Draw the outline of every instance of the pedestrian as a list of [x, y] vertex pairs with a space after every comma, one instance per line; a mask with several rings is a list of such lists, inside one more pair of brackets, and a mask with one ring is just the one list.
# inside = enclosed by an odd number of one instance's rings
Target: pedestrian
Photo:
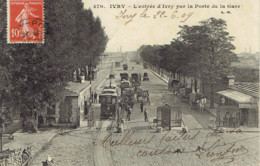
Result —
[[97, 93], [95, 91], [94, 96], [94, 103], [97, 103]]
[[93, 91], [91, 94], [91, 101], [93, 104], [94, 95]]
[[150, 105], [149, 93], [148, 91], [147, 94], [147, 101]]
[[127, 112], [127, 116], [129, 122], [130, 121], [131, 111], [131, 107], [129, 106], [127, 110], [128, 110]]
[[207, 102], [205, 95], [201, 100], [200, 104], [201, 102], [201, 113], [203, 114], [204, 113], [204, 109]]
[[146, 109], [145, 107], [144, 114], [144, 121], [147, 122], [148, 122], [148, 118]]
[[125, 105], [124, 101], [121, 101], [121, 110], [125, 111]]
[[143, 111], [143, 101], [142, 99], [140, 104], [141, 114]]

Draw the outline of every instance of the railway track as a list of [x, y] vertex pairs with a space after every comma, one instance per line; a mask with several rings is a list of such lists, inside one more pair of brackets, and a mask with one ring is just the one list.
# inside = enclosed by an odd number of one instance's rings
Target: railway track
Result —
[[93, 156], [93, 160], [94, 166], [115, 166], [116, 164], [115, 159], [114, 161], [111, 147], [107, 148], [102, 147], [99, 143], [105, 136], [109, 134], [113, 134], [113, 131], [115, 123], [115, 119], [110, 119], [112, 120], [100, 121], [97, 127], [97, 133], [95, 137], [93, 137], [93, 152], [94, 152]]

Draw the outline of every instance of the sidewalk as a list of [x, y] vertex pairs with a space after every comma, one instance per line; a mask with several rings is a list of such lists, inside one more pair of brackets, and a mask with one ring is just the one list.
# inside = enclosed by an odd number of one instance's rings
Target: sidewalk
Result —
[[[57, 135], [59, 130], [57, 129], [51, 129], [53, 130], [42, 131], [38, 131], [38, 133], [31, 133], [21, 132], [21, 130], [18, 131], [13, 134], [14, 138], [15, 139], [3, 145], [3, 150], [10, 149], [10, 150], [15, 149], [20, 149], [18, 148], [24, 149], [28, 147], [31, 147], [31, 155], [32, 157], [41, 151], [44, 147], [48, 145], [53, 138]], [[46, 157], [47, 159], [47, 156]]]
[[162, 77], [157, 73], [151, 69], [149, 68], [147, 69], [150, 71], [163, 81], [168, 84], [168, 80]]
[[149, 122], [145, 122], [143, 118], [141, 119], [134, 119], [130, 121], [129, 121], [125, 119], [125, 123], [123, 124], [124, 130], [133, 130], [138, 131], [143, 130], [141, 131], [145, 130], [147, 130], [156, 129], [153, 126], [153, 122], [151, 118]]
[[[251, 127], [241, 126], [237, 128], [231, 128], [225, 127], [227, 132], [232, 131], [235, 129], [239, 129], [243, 132], [259, 132], [260, 130], [259, 128]], [[218, 106], [215, 102], [214, 104], [214, 108], [210, 108], [210, 105], [209, 100], [206, 105], [205, 110], [215, 117], [216, 118], [217, 116]], [[163, 78], [157, 73], [149, 68], [149, 70], [159, 78], [166, 83], [168, 83], [168, 80], [164, 78]], [[197, 123], [193, 123], [197, 125], [194, 126], [198, 126], [194, 128], [200, 128], [200, 125], [196, 124]], [[184, 116], [184, 119], [189, 119], [188, 121], [192, 119], [190, 117], [188, 118]], [[195, 118], [194, 120], [196, 121]]]
[[210, 108], [210, 101], [207, 101], [205, 108], [205, 110], [206, 110], [211, 113], [214, 117], [218, 117], [217, 116], [218, 105], [216, 104], [214, 104], [214, 108]]

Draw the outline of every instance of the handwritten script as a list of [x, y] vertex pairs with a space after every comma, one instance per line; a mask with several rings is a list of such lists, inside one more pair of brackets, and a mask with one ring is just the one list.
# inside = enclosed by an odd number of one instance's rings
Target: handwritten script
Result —
[[177, 20], [182, 23], [186, 22], [194, 13], [195, 12], [180, 12], [177, 10], [171, 11], [171, 12], [163, 10], [153, 10], [151, 11], [148, 7], [141, 12], [140, 13], [136, 12], [130, 12], [129, 10], [125, 9], [119, 12], [119, 14], [114, 17], [118, 20], [123, 20], [125, 21], [124, 24], [127, 25], [131, 22], [138, 18], [143, 19], [166, 19]]
[[[200, 131], [196, 131], [191, 133], [174, 134], [169, 131], [162, 135], [151, 134], [143, 138], [137, 135], [135, 131], [129, 131], [124, 134], [123, 137], [117, 138], [112, 138], [112, 133], [108, 133], [96, 146], [101, 146], [107, 149], [111, 147], [118, 146], [127, 146], [131, 147], [133, 146], [142, 148], [137, 151], [134, 155], [139, 158], [142, 157], [148, 157], [162, 155], [170, 155], [179, 154], [183, 155], [188, 154], [193, 154], [199, 158], [197, 159], [201, 159], [202, 157], [207, 158], [212, 162], [223, 160], [226, 163], [230, 163], [234, 161], [236, 157], [248, 154], [249, 152], [246, 146], [242, 145], [241, 142], [256, 137], [251, 137], [233, 141], [231, 142], [225, 142], [223, 138], [222, 139], [222, 134], [243, 134], [240, 129], [235, 129], [231, 131], [224, 133], [219, 133], [217, 129], [209, 132], [205, 134]], [[193, 140], [202, 140], [202, 142], [195, 145], [194, 144], [188, 148], [178, 147], [178, 142], [175, 149], [167, 144], [173, 143], [179, 141], [189, 144]], [[155, 145], [157, 143], [161, 144], [160, 148], [152, 148], [152, 145]], [[149, 148], [144, 148], [144, 146]]]

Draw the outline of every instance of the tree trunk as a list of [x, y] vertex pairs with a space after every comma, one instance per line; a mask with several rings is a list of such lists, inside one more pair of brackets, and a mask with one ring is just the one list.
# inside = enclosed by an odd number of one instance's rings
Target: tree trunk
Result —
[[205, 84], [203, 80], [202, 83], [202, 93], [205, 94]]
[[196, 93], [197, 91], [197, 79], [195, 77], [195, 84], [194, 87]]
[[3, 135], [5, 130], [5, 126], [3, 123], [1, 126], [2, 128], [0, 130], [1, 130], [0, 133], [0, 153], [3, 149]]
[[215, 83], [211, 82], [210, 96], [210, 108], [214, 108], [214, 84]]
[[4, 150], [3, 149], [3, 134], [1, 132], [0, 137], [0, 151]]
[[183, 75], [184, 81], [184, 86], [186, 89], [186, 81], [185, 74]]

